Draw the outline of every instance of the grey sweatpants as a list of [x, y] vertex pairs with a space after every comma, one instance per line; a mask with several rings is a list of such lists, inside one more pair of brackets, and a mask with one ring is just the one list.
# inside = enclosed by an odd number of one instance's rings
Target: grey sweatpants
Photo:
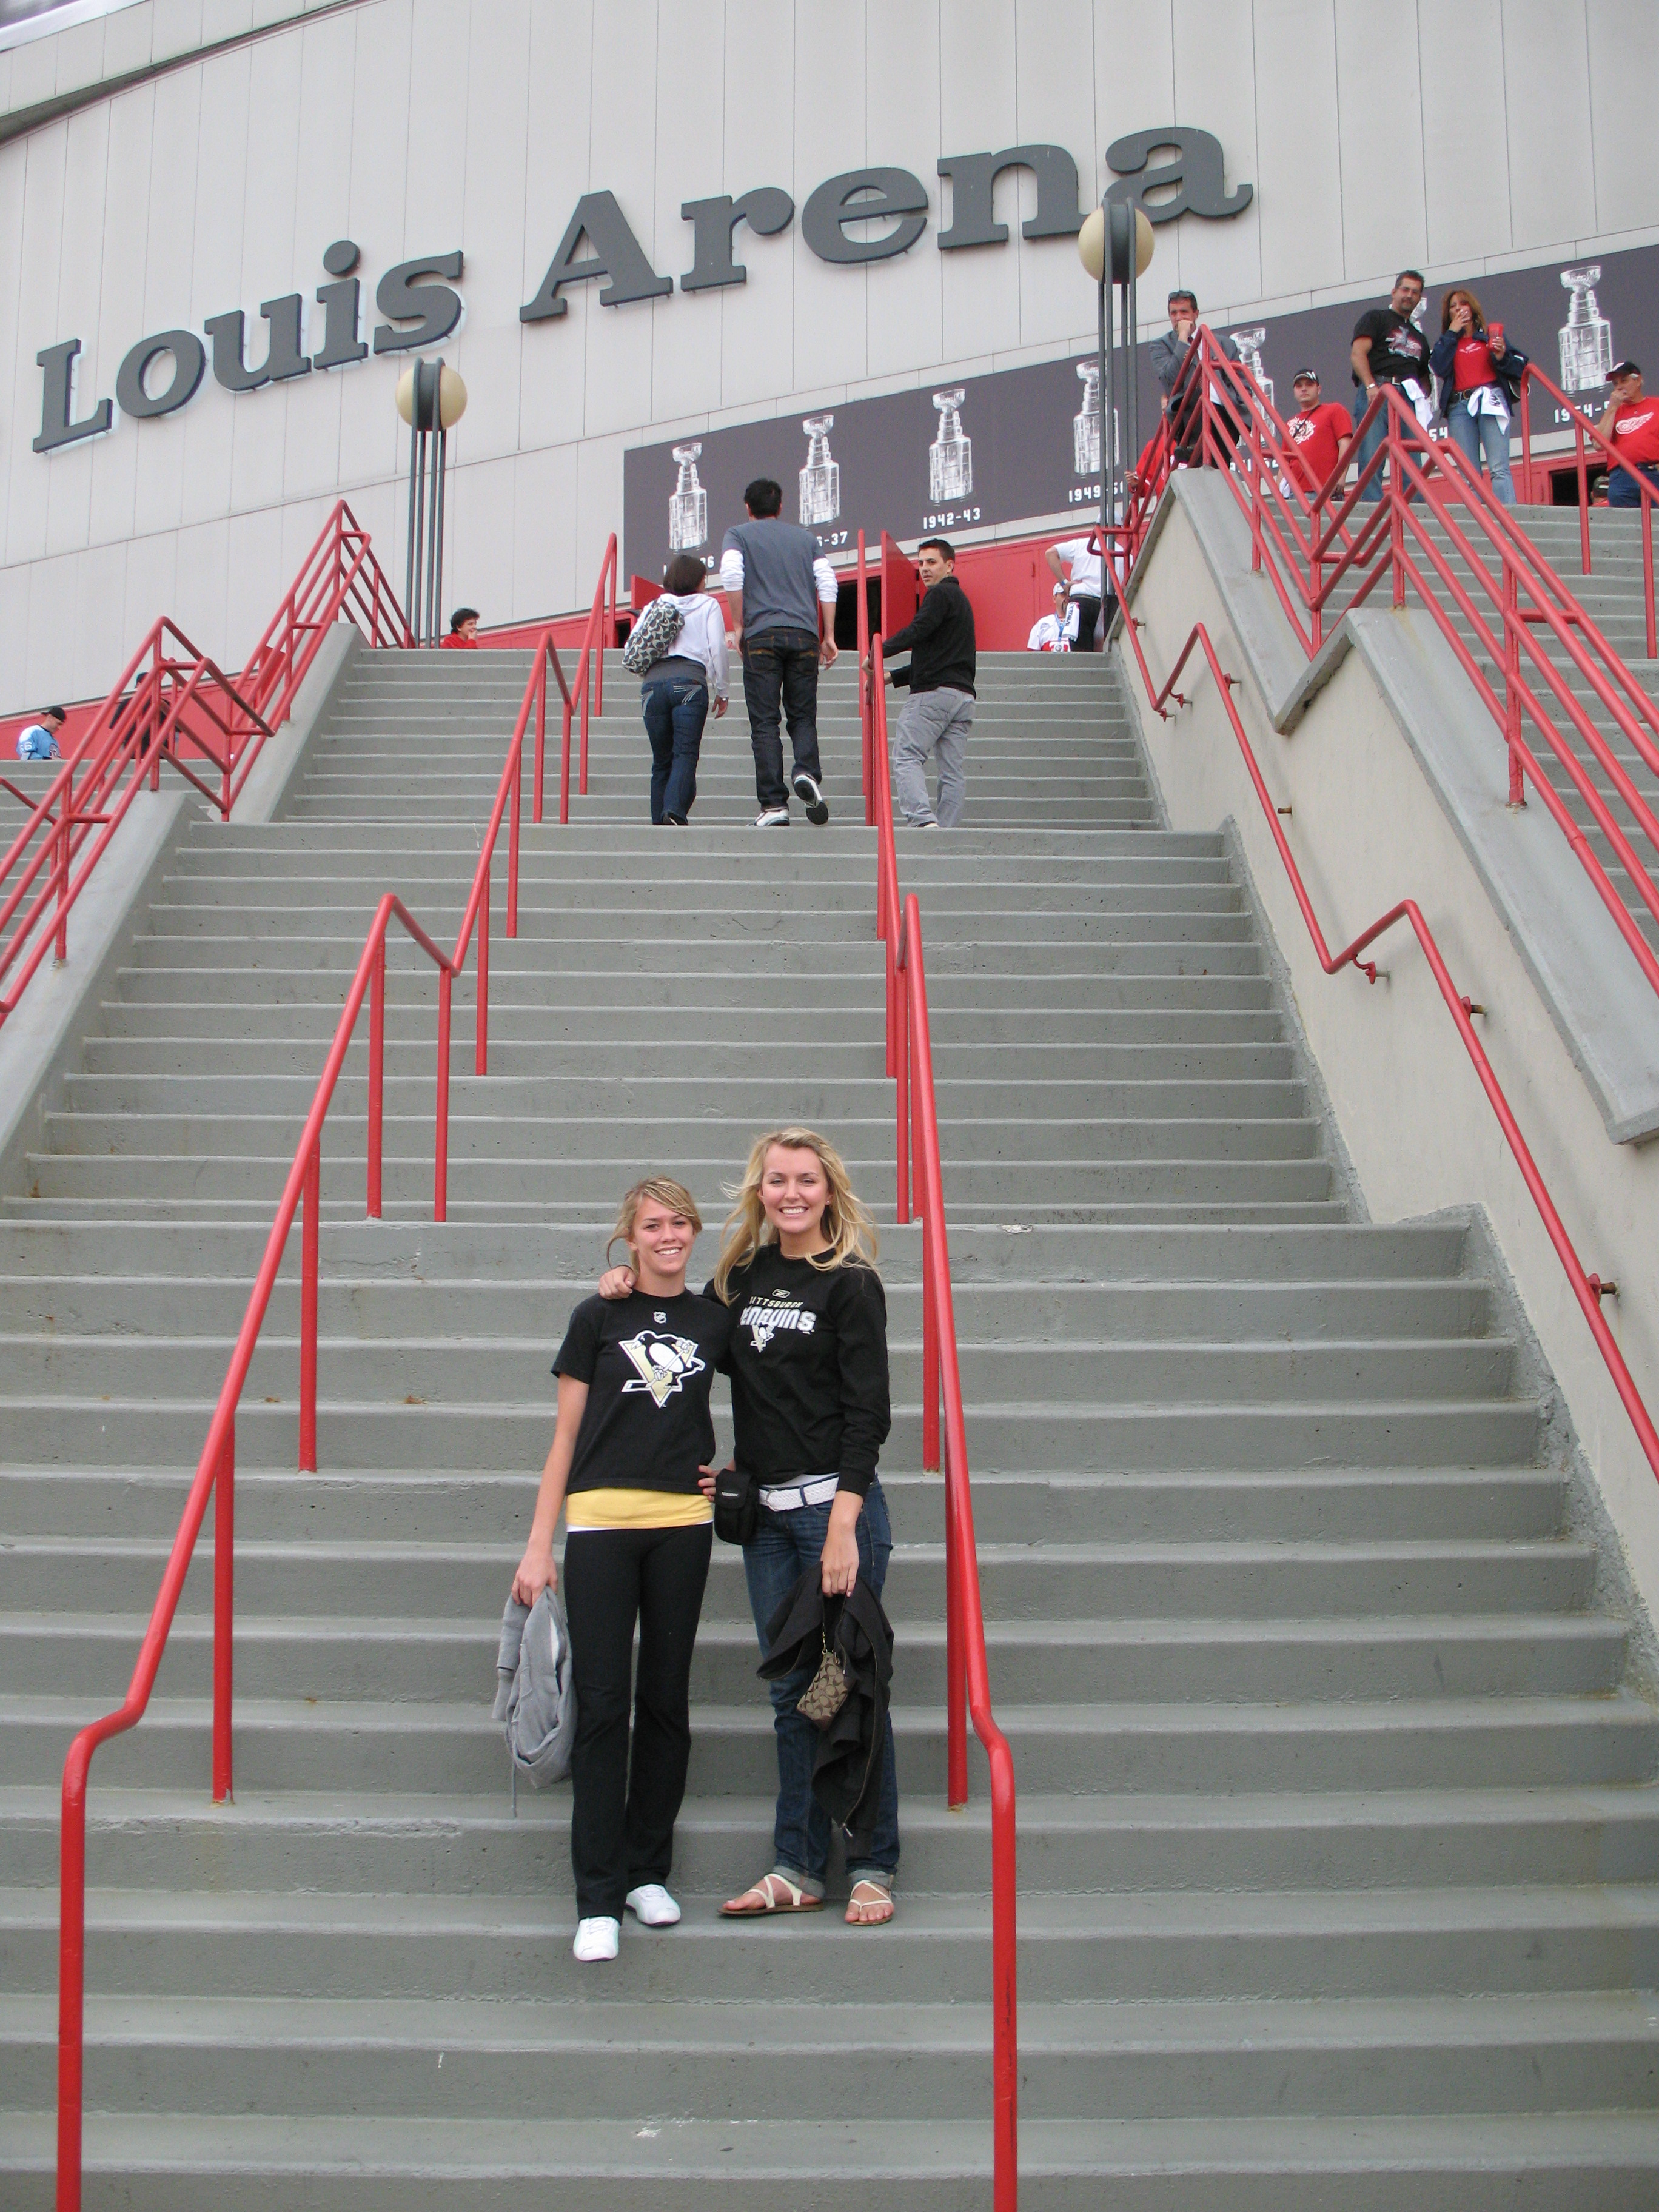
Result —
[[[895, 753], [895, 772], [899, 802], [907, 824], [922, 827], [936, 820], [940, 827], [955, 827], [961, 819], [965, 789], [964, 759], [975, 707], [975, 696], [958, 689], [941, 688], [912, 696], [902, 710]], [[937, 754], [938, 815], [928, 797], [924, 766], [930, 754]]]

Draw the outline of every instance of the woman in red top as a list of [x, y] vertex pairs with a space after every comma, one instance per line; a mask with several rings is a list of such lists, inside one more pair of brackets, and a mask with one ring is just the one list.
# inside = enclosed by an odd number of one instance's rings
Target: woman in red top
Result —
[[1479, 475], [1483, 451], [1494, 495], [1504, 505], [1516, 504], [1510, 459], [1510, 407], [1505, 380], [1526, 364], [1507, 347], [1501, 324], [1488, 327], [1476, 296], [1466, 288], [1453, 288], [1443, 301], [1443, 333], [1431, 354], [1431, 368], [1440, 381], [1441, 399], [1451, 439]]
[[1644, 501], [1638, 478], [1659, 493], [1659, 399], [1644, 397], [1641, 369], [1634, 362], [1624, 361], [1615, 365], [1609, 378], [1613, 395], [1598, 426], [1617, 449], [1624, 465], [1610, 467], [1607, 478], [1607, 502], [1610, 507], [1640, 507]]

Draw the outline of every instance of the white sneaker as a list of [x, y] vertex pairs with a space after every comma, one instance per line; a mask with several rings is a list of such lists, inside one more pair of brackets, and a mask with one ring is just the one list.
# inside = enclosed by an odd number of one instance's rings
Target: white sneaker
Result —
[[633, 1911], [641, 1924], [649, 1927], [663, 1927], [678, 1923], [682, 1917], [680, 1906], [663, 1885], [653, 1883], [639, 1886], [627, 1893], [626, 1907]]
[[805, 810], [808, 822], [819, 827], [829, 821], [830, 810], [817, 781], [805, 770], [798, 770], [793, 777], [793, 787], [796, 794], [805, 802]]
[[758, 829], [779, 826], [789, 826], [790, 816], [787, 805], [781, 807], [764, 809], [756, 816], [755, 826]]
[[592, 1963], [613, 1960], [619, 1955], [620, 1924], [617, 1919], [607, 1916], [582, 1918], [579, 1923], [573, 1946], [574, 1957], [580, 1963]]

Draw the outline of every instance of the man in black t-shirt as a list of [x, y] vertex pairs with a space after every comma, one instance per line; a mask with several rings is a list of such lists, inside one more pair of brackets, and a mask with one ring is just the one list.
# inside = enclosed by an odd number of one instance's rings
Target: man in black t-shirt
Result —
[[[1395, 384], [1413, 405], [1420, 398], [1431, 407], [1432, 390], [1427, 341], [1410, 318], [1423, 299], [1425, 286], [1421, 273], [1408, 268], [1397, 275], [1388, 306], [1370, 310], [1355, 325], [1351, 347], [1351, 362], [1356, 392], [1352, 411], [1357, 427], [1378, 394], [1379, 385]], [[1386, 439], [1387, 418], [1381, 410], [1360, 437], [1357, 458], [1360, 474]], [[1382, 472], [1380, 469], [1359, 493], [1361, 499], [1376, 502], [1382, 495]]]

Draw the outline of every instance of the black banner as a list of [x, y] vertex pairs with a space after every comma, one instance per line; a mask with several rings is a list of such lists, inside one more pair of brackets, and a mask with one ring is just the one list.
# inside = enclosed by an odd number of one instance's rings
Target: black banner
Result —
[[[1081, 525], [1099, 511], [1099, 419], [1094, 357], [1089, 354], [738, 426], [636, 448], [624, 454], [624, 570], [657, 580], [672, 550], [691, 550], [717, 566], [724, 531], [744, 518], [743, 488], [759, 476], [783, 485], [785, 518], [806, 524], [832, 556], [852, 548], [861, 526], [872, 548], [884, 526], [896, 538], [966, 532], [1077, 510]], [[1606, 404], [1606, 372], [1615, 360], [1632, 356], [1659, 379], [1659, 246], [1558, 260], [1469, 282], [1486, 313], [1592, 417]], [[1292, 375], [1305, 365], [1320, 372], [1325, 399], [1352, 401], [1348, 348], [1355, 320], [1375, 301], [1352, 301], [1219, 328], [1241, 339], [1282, 415], [1293, 411]], [[1158, 390], [1143, 348], [1139, 383], [1142, 440], [1157, 422]], [[1533, 400], [1534, 435], [1557, 430], [1565, 417], [1552, 402]], [[1428, 301], [1424, 329], [1437, 337], [1443, 285]]]

